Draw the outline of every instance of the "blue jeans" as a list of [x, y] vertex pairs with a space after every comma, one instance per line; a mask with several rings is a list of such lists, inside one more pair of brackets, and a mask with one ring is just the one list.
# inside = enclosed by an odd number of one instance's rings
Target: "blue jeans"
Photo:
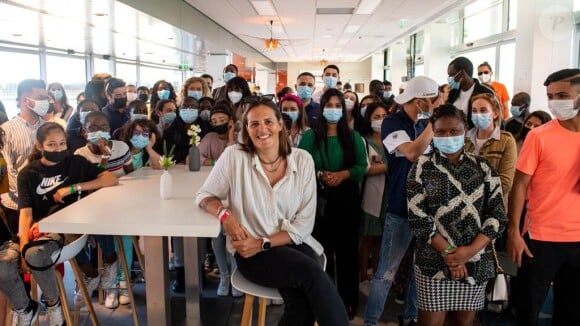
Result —
[[[107, 257], [112, 255], [116, 252], [115, 249], [115, 245], [114, 236], [108, 235], [93, 235], [97, 243], [100, 245], [103, 257]], [[90, 263], [90, 255], [85, 250], [81, 250], [77, 256], [75, 257], [78, 265], [81, 266]]]
[[[407, 218], [398, 216], [394, 214], [387, 213], [382, 239], [379, 262], [376, 272], [371, 281], [369, 295], [364, 315], [365, 326], [373, 326], [378, 325], [378, 321], [382, 314], [389, 291], [396, 274], [399, 266], [413, 238]], [[406, 292], [406, 297], [403, 318], [408, 319], [417, 319], [416, 292], [413, 269], [413, 262], [410, 262], [409, 274]]]

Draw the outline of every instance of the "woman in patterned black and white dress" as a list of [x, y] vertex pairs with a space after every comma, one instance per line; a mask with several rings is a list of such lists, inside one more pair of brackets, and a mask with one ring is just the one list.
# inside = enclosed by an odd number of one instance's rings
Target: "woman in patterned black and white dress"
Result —
[[491, 241], [500, 235], [506, 223], [500, 178], [486, 160], [463, 151], [466, 121], [465, 114], [448, 103], [436, 109], [431, 117], [434, 133], [433, 141], [435, 149], [431, 154], [420, 157], [413, 166], [408, 177], [407, 193], [410, 225], [416, 237], [415, 256], [415, 267], [420, 325], [443, 325], [448, 311], [454, 325], [473, 325], [477, 311], [483, 309], [485, 288], [488, 280], [494, 277], [494, 265]]

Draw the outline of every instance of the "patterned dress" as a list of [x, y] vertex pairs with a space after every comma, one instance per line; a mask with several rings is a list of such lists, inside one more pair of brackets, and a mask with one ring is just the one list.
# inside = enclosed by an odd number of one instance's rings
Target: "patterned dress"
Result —
[[415, 256], [415, 265], [418, 301], [419, 309], [427, 311], [483, 310], [485, 288], [487, 280], [494, 277], [495, 271], [491, 244], [479, 252], [466, 263], [469, 275], [465, 280], [453, 280], [441, 254], [431, 246], [431, 238], [438, 234], [447, 240], [450, 245], [457, 247], [470, 245], [477, 235], [481, 233], [492, 239], [498, 237], [504, 229], [507, 219], [504, 210], [500, 178], [497, 173], [486, 160], [469, 153], [462, 153], [457, 164], [452, 163], [436, 149], [432, 154], [422, 156], [415, 162], [408, 176], [407, 193], [410, 225], [416, 237]]

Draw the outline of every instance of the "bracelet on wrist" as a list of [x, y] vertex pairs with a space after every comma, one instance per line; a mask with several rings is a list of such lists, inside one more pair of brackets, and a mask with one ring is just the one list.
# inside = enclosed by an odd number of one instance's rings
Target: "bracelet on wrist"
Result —
[[446, 249], [441, 252], [441, 253], [443, 256], [447, 256], [449, 253], [449, 251], [454, 249], [457, 248], [451, 245], [448, 245]]
[[69, 192], [71, 195], [76, 193], [75, 186], [71, 184], [69, 187]]
[[216, 211], [215, 215], [219, 218], [219, 216], [221, 212], [224, 208], [223, 204], [222, 206], [221, 204]]
[[78, 199], [80, 200], [82, 192], [82, 188], [80, 183], [77, 183], [76, 186], [75, 191], [76, 189], [76, 193], [78, 194]]
[[225, 208], [220, 212], [219, 219], [220, 223], [222, 223], [231, 215], [231, 211], [229, 209]]
[[214, 166], [216, 162], [217, 161], [212, 159], [210, 162], [212, 167], [213, 166]]

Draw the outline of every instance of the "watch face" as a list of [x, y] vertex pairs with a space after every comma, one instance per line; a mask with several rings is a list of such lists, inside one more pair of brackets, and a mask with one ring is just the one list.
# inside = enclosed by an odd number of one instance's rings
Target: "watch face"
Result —
[[264, 242], [262, 246], [263, 251], [264, 250], [269, 250], [271, 248], [271, 244], [268, 240], [268, 242]]

